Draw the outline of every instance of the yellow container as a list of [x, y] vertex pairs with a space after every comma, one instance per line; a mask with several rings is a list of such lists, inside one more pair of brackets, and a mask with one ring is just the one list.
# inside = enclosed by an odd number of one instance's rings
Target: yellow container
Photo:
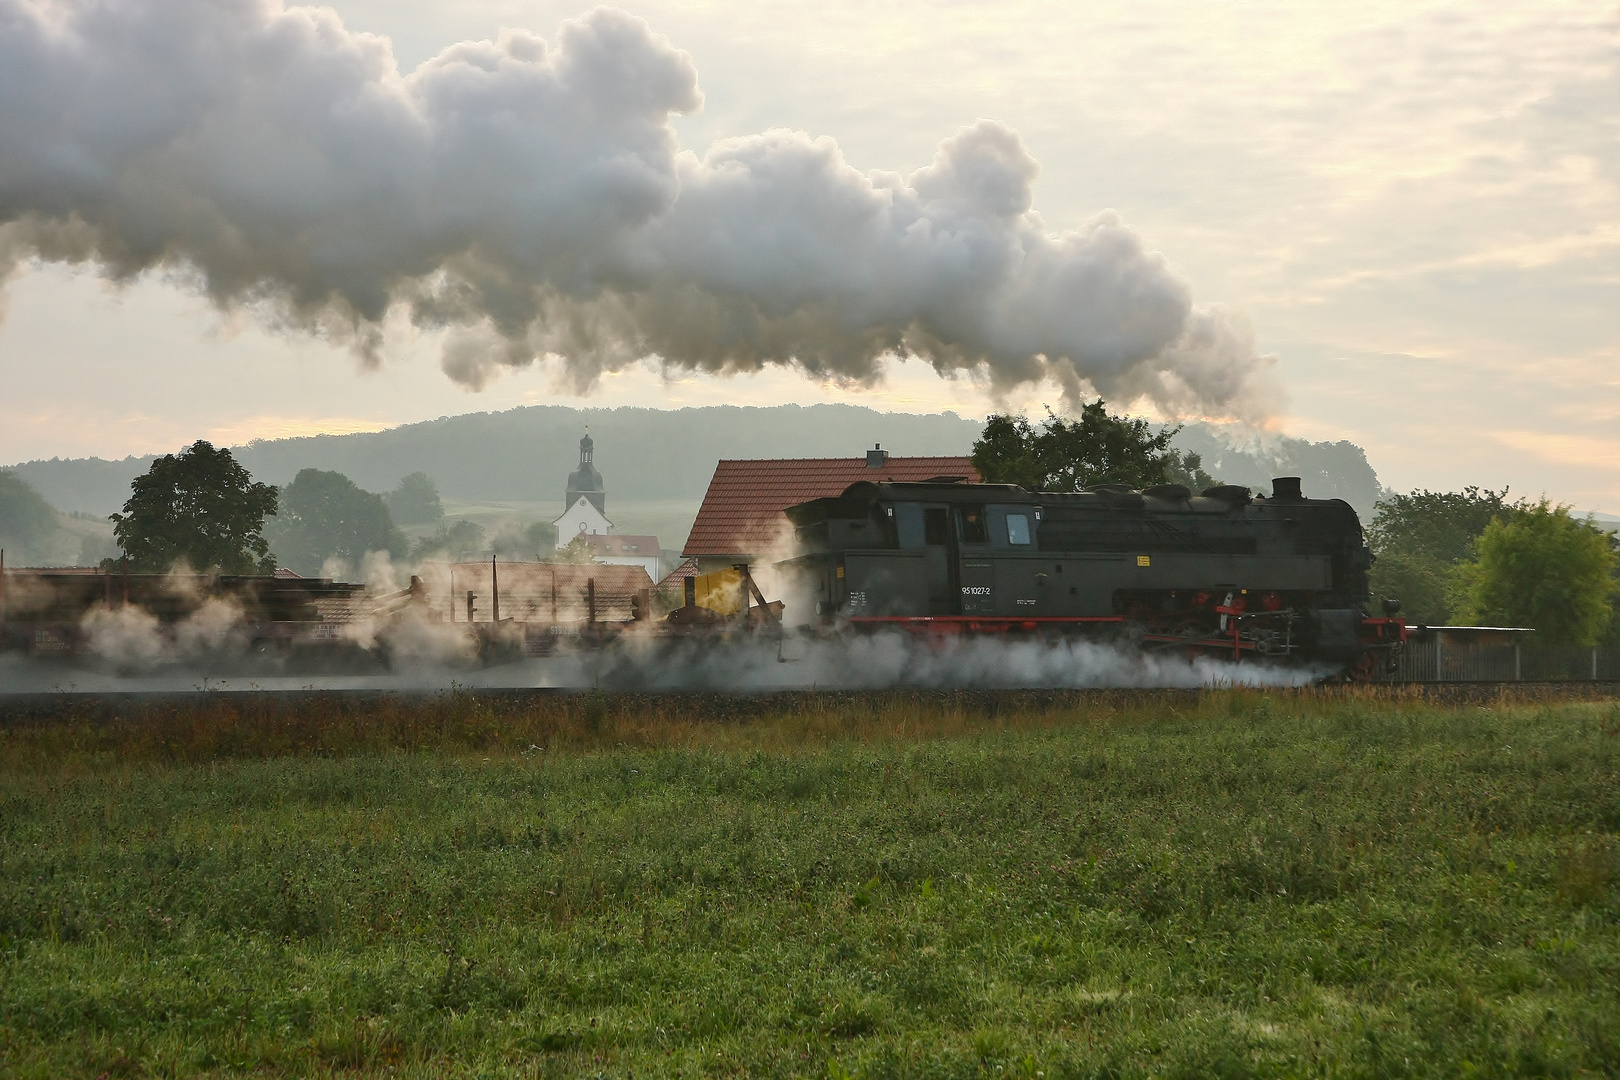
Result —
[[747, 588], [743, 573], [735, 569], [728, 569], [695, 576], [695, 601], [697, 606], [706, 608], [722, 615], [729, 616], [741, 613], [746, 608]]

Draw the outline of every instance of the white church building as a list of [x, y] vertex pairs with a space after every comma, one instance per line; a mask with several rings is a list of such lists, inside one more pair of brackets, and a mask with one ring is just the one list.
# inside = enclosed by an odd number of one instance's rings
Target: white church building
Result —
[[611, 532], [612, 523], [585, 495], [580, 495], [570, 507], [554, 523], [557, 529], [557, 548], [561, 548], [580, 535], [606, 535]]
[[613, 535], [613, 522], [605, 516], [605, 488], [602, 476], [593, 463], [594, 443], [587, 431], [579, 442], [580, 460], [578, 468], [569, 475], [565, 497], [565, 511], [553, 523], [557, 531], [556, 545], [559, 550], [581, 536], [586, 538], [593, 550], [594, 561], [606, 565], [641, 565], [655, 582], [662, 577], [661, 551], [656, 537]]

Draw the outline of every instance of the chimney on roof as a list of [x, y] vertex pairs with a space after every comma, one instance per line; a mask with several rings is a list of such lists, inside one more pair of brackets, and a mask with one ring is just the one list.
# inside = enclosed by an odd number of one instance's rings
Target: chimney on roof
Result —
[[886, 463], [889, 456], [888, 452], [881, 449], [881, 444], [875, 444], [873, 449], [866, 452], [866, 468], [882, 468]]

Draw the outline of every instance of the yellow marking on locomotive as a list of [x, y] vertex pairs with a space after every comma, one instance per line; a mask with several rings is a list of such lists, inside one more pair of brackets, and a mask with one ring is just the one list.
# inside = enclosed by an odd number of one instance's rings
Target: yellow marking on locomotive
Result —
[[1136, 558], [1136, 564], [1140, 567], [1147, 567], [1151, 566], [1151, 557], [1147, 555], [1138, 555]]

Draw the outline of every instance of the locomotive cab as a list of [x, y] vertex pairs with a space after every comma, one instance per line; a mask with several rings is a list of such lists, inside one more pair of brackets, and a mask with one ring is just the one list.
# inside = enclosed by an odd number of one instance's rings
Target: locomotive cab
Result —
[[1011, 485], [905, 484], [855, 484], [840, 497], [820, 499], [789, 508], [788, 515], [795, 526], [799, 556], [777, 566], [798, 580], [800, 593], [813, 601], [820, 619], [951, 617], [993, 611], [995, 561], [1018, 550], [1033, 551], [1040, 510], [1026, 491]]

